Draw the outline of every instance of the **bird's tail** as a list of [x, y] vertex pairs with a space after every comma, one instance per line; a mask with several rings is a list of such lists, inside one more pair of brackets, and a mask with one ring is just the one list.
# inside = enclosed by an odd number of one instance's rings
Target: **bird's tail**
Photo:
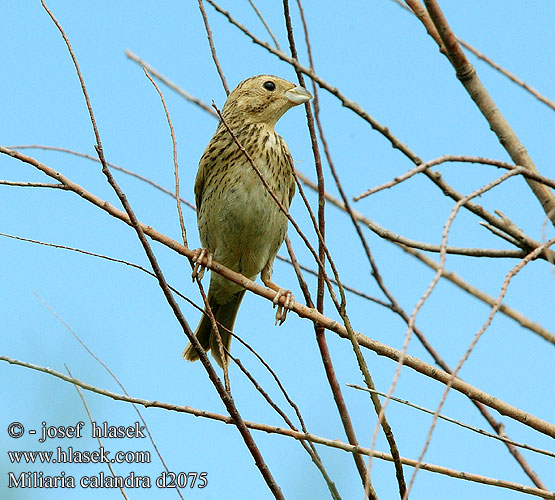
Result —
[[[205, 311], [195, 332], [195, 335], [206, 352], [211, 350], [213, 356], [220, 367], [228, 363], [228, 357], [224, 349], [229, 349], [232, 337], [228, 330], [232, 331], [239, 307], [246, 290], [241, 290], [230, 297], [230, 300], [223, 304], [216, 303], [209, 293], [209, 303], [217, 323], [224, 350], [224, 361], [221, 357], [216, 334], [213, 330], [211, 321], [209, 316]], [[190, 342], [183, 352], [184, 359], [191, 361], [195, 361], [199, 359], [199, 355]]]

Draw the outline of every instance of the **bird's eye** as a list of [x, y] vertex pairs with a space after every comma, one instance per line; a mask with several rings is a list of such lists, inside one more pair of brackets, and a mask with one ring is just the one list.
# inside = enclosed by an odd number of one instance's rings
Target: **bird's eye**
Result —
[[266, 81], [263, 85], [264, 88], [269, 91], [274, 91], [276, 87], [274, 82], [270, 81]]

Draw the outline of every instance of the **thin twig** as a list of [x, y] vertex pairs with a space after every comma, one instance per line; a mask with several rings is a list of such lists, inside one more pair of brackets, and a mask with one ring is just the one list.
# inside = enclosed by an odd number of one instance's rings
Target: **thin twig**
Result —
[[479, 221], [478, 224], [487, 229], [495, 235], [503, 239], [513, 245], [519, 247], [523, 245], [514, 238], [503, 231], [483, 221]]
[[[286, 235], [285, 240], [286, 246], [290, 257], [290, 261], [296, 274], [299, 285], [305, 299], [306, 305], [310, 308], [314, 309], [314, 303], [313, 303], [309, 289], [295, 254], [290, 240], [288, 235]], [[318, 272], [314, 271], [313, 275], [318, 276]]]
[[[123, 264], [127, 266], [132, 267], [141, 271], [156, 279], [156, 275], [151, 271], [137, 264], [121, 259], [111, 257], [77, 248], [64, 245], [50, 243], [33, 239], [22, 237], [0, 232], [0, 236], [21, 241], [28, 242], [44, 246], [72, 251], [86, 255], [103, 259], [112, 262]], [[190, 299], [178, 290], [172, 286], [168, 285], [172, 291], [198, 310], [202, 312], [202, 308], [197, 305]]]
[[212, 34], [206, 13], [204, 7], [203, 0], [198, 0], [199, 8], [201, 12], [210, 48], [212, 57], [216, 67], [218, 73], [224, 88], [227, 96], [229, 96], [230, 92], [224, 74], [217, 56], [215, 46], [213, 42]]
[[[471, 163], [489, 165], [508, 170], [517, 168], [517, 166], [509, 163], [492, 159], [481, 157], [457, 155], [445, 155], [435, 159], [421, 164], [405, 173], [394, 178], [393, 180], [376, 187], [367, 190], [353, 198], [353, 201], [358, 201], [368, 196], [392, 187], [401, 183], [417, 174], [422, 172], [432, 167], [448, 162]], [[527, 169], [522, 169], [520, 173], [525, 177], [535, 180], [548, 186], [555, 189], [555, 181], [543, 176], [538, 173], [531, 172]]]
[[192, 103], [198, 106], [211, 115], [215, 116], [214, 110], [207, 104], [200, 99], [194, 96], [167, 78], [145, 61], [129, 50], [125, 50], [125, 55], [130, 59], [138, 64], [148, 71], [151, 75], [160, 81], [168, 87]]
[[[500, 435], [491, 433], [485, 430], [472, 426], [460, 421], [438, 413], [438, 418], [485, 436], [491, 438], [541, 454], [555, 458], [555, 452], [548, 450], [538, 448], [524, 443], [520, 443]], [[394, 396], [390, 396], [390, 400], [397, 402], [431, 415], [435, 415], [435, 411], [426, 408], [406, 400], [401, 399]], [[357, 385], [348, 383], [347, 386], [361, 391], [372, 392], [383, 397], [387, 397], [387, 394], [382, 392]]]
[[302, 429], [305, 433], [308, 432], [305, 425], [304, 420], [296, 403], [292, 399], [289, 395], [276, 373], [271, 367], [257, 351], [249, 344], [243, 339], [233, 332], [230, 331], [230, 334], [255, 356], [264, 367], [270, 374], [290, 406], [292, 407], [296, 414]]
[[248, 0], [251, 6], [254, 10], [258, 17], [260, 19], [275, 45], [278, 50], [282, 50], [281, 49], [277, 40], [261, 13], [252, 0]]
[[[245, 341], [234, 333], [230, 331], [229, 333], [235, 338], [255, 356], [272, 376], [289, 405], [292, 407], [296, 414], [303, 432], [308, 433], [304, 420], [296, 403], [291, 398], [285, 389], [281, 381], [275, 372], [265, 360]], [[335, 485], [324, 468], [319, 455], [314, 445], [311, 441], [308, 441], [308, 445], [313, 452], [309, 453], [315, 464], [321, 472], [333, 498], [341, 499], [341, 498]], [[290, 244], [289, 239], [285, 237], [289, 248]]]
[[[270, 396], [260, 385], [249, 371], [245, 367], [239, 359], [228, 353], [229, 356], [238, 367], [271, 407], [277, 412], [291, 430], [298, 431], [297, 427], [293, 423], [284, 411], [274, 402]], [[300, 443], [305, 450], [309, 455], [316, 466], [322, 475], [327, 485], [333, 499], [340, 500], [341, 498], [337, 489], [334, 483], [331, 479], [313, 445], [308, 443], [304, 440], [299, 440]]]
[[[344, 289], [349, 292], [360, 297], [375, 303], [383, 307], [387, 308], [391, 308], [391, 305], [375, 297], [361, 291], [349, 285], [342, 283]], [[318, 275], [317, 271], [309, 267], [299, 263], [297, 263], [300, 269], [314, 276]], [[288, 258], [278, 254], [276, 258], [293, 266], [292, 260]], [[332, 284], [337, 285], [337, 282], [333, 278], [329, 278]]]
[[177, 147], [174, 130], [170, 115], [163, 95], [157, 84], [154, 81], [145, 67], [142, 68], [145, 74], [155, 88], [160, 97], [164, 110], [169, 127], [172, 143], [175, 183], [175, 196], [179, 221], [184, 247], [188, 246], [186, 233], [180, 200], [179, 187], [180, 189], [179, 176], [179, 169], [177, 157]]
[[19, 187], [28, 187], [47, 188], [51, 188], [58, 189], [67, 190], [68, 188], [62, 184], [39, 183], [37, 182], [28, 182], [20, 181], [22, 182], [14, 181], [0, 180], [0, 185], [3, 185]]
[[[91, 425], [94, 421], [91, 413], [85, 398], [80, 387], [78, 385], [74, 385], [75, 388], [81, 400], [89, 419]], [[112, 477], [116, 478], [116, 474], [114, 470], [110, 461], [107, 461], [107, 466], [112, 476]], [[117, 486], [125, 500], [129, 500], [129, 498], [124, 490], [123, 486]], [[64, 362], [64, 365], [69, 376], [69, 377], [74, 378], [68, 366]], [[97, 441], [101, 450], [103, 446], [100, 436], [96, 436]]]
[[[486, 249], [475, 248], [457, 247], [446, 246], [445, 251], [448, 254], [462, 255], [476, 257], [503, 258], [522, 258], [528, 253], [524, 250]], [[401, 245], [430, 252], [439, 253], [441, 250], [441, 246], [417, 241], [404, 237], [382, 227], [372, 221], [367, 226], [376, 234], [383, 238]]]
[[[69, 149], [45, 145], [17, 145], [13, 146], [8, 146], [7, 148], [16, 150], [23, 149], [37, 149], [60, 152], [70, 154], [78, 157], [87, 159], [97, 163], [101, 163], [99, 159], [90, 155]], [[150, 185], [156, 189], [170, 196], [174, 197], [175, 193], [168, 189], [167, 189], [148, 178], [110, 162], [106, 163], [112, 169], [117, 170], [130, 176], [138, 179]], [[195, 211], [196, 207], [190, 202], [184, 198], [180, 198], [180, 202]]]
[[[111, 369], [86, 345], [76, 332], [72, 329], [70, 325], [63, 320], [50, 306], [44, 299], [35, 292], [33, 292], [35, 295], [53, 315], [72, 335], [94, 360], [98, 362], [108, 373], [114, 380], [122, 390], [127, 397], [129, 394], [126, 389]], [[135, 403], [131, 403], [139, 418], [143, 424], [150, 441], [165, 470], [169, 473], [170, 471], [157, 446], [151, 433], [148, 425], [137, 405]], [[73, 386], [77, 389], [81, 397], [89, 415], [89, 419], [92, 420], [92, 419], [78, 385]], [[181, 499], [184, 499], [178, 487], [176, 490]], [[72, 379], [73, 376], [67, 367], [66, 368]]]

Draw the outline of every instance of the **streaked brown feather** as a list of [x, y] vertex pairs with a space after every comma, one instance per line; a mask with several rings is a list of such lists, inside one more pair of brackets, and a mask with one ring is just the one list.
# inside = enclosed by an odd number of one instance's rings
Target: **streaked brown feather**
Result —
[[[268, 192], [260, 179], [223, 124], [221, 122], [201, 157], [194, 187], [199, 234], [202, 246], [222, 265], [253, 279], [263, 270], [270, 275], [273, 262], [286, 234], [288, 221]], [[290, 206], [295, 190], [291, 156], [285, 142], [274, 130], [275, 123], [289, 109], [298, 103], [292, 103], [285, 93], [296, 87], [293, 83], [271, 75], [260, 75], [241, 82], [229, 96], [222, 111], [223, 118], [262, 173], [269, 186], [287, 210]], [[231, 331], [244, 292], [243, 288], [212, 272], [208, 294], [209, 302], [217, 320]], [[210, 321], [204, 315], [195, 333], [206, 350], [214, 349], [213, 333]], [[199, 359], [192, 346], [188, 344], [183, 356], [189, 360]], [[266, 81], [274, 82], [276, 90], [270, 91], [263, 86]], [[224, 345], [229, 348], [230, 336], [223, 331]], [[215, 357], [220, 366], [225, 361], [216, 352]]]

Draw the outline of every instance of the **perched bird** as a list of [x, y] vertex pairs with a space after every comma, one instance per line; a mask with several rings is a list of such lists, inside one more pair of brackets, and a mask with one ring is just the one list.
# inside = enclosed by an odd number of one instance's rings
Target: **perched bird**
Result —
[[[276, 321], [283, 321], [293, 299], [290, 291], [285, 291], [271, 281], [273, 262], [286, 235], [288, 220], [268, 191], [245, 155], [239, 148], [224, 123], [221, 120], [216, 131], [201, 157], [194, 189], [196, 202], [198, 227], [202, 248], [197, 255], [198, 262], [206, 254], [223, 265], [254, 280], [260, 272], [263, 283], [277, 292], [276, 299], [286, 294], [286, 310], [277, 309]], [[291, 157], [286, 143], [274, 130], [275, 124], [286, 111], [311, 99], [312, 95], [305, 89], [281, 78], [269, 75], [260, 75], [243, 80], [230, 94], [222, 110], [222, 118], [253, 160], [270, 188], [286, 209], [289, 208], [295, 189]], [[245, 289], [216, 273], [211, 273], [208, 301], [217, 322], [223, 346], [229, 350], [232, 329]], [[195, 332], [200, 343], [206, 351], [210, 350], [220, 366], [228, 363], [227, 355], [222, 359], [210, 318], [205, 311]], [[182, 354], [184, 358], [191, 361], [198, 359], [198, 354], [189, 343]]]

